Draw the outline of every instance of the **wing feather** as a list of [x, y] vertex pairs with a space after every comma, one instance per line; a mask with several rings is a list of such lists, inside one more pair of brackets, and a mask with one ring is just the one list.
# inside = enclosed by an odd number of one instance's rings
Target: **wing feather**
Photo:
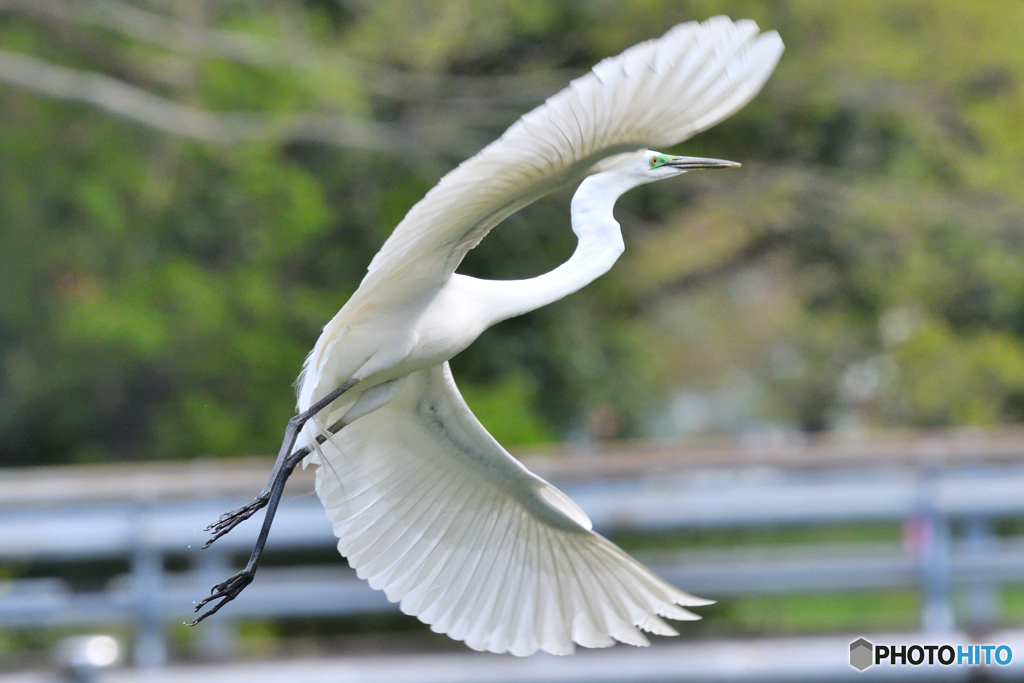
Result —
[[706, 603], [665, 583], [604, 538], [590, 530], [590, 520], [567, 496], [517, 463], [482, 427], [461, 399], [446, 365], [412, 374], [391, 403], [354, 421], [322, 446], [316, 486], [338, 538], [338, 548], [363, 579], [436, 630], [462, 640], [475, 649], [526, 655], [539, 649], [558, 654], [571, 654], [576, 644], [603, 648], [616, 640], [639, 645], [648, 644], [642, 630], [663, 634], [675, 633], [660, 617], [697, 618], [680, 606]]
[[[570, 596], [572, 601], [573, 617], [570, 636], [572, 640], [587, 648], [606, 647], [611, 645], [615, 642], [607, 633], [607, 629], [601, 626], [600, 613], [590, 599], [587, 591], [571, 591]], [[571, 564], [565, 569], [569, 584], [584, 585], [584, 581], [579, 567], [575, 564]], [[569, 554], [566, 547], [567, 539], [557, 536], [556, 541], [560, 555], [565, 557]]]
[[646, 41], [600, 63], [511, 126], [502, 136], [446, 175], [404, 218], [370, 264], [365, 278], [348, 305], [357, 309], [371, 301], [381, 288], [406, 288], [409, 292], [443, 284], [465, 256], [499, 221], [543, 195], [585, 176], [605, 156], [646, 147], [670, 147], [717, 123], [744, 105], [761, 89], [781, 55], [784, 46], [775, 31], [760, 34], [755, 22], [715, 17], [703, 23], [678, 24], [659, 39]]

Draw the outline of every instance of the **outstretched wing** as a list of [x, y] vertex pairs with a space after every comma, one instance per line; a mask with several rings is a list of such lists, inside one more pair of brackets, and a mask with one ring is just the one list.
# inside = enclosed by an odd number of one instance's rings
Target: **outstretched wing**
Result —
[[605, 538], [590, 530], [590, 520], [565, 494], [527, 470], [489, 435], [461, 398], [446, 364], [410, 375], [395, 400], [345, 427], [310, 458], [321, 465], [316, 472], [316, 488], [339, 539], [339, 550], [370, 585], [439, 632], [464, 641], [473, 649], [527, 655], [539, 649], [558, 654], [572, 653], [575, 644], [604, 648], [616, 640], [637, 645], [649, 644], [640, 629], [666, 636], [677, 633], [659, 617], [698, 619], [679, 605], [709, 604], [668, 585]]
[[404, 218], [372, 261], [351, 305], [356, 306], [381, 287], [408, 287], [413, 291], [442, 285], [465, 256], [497, 223], [527, 204], [557, 188], [582, 177], [594, 163], [611, 154], [644, 148], [672, 146], [719, 122], [746, 104], [761, 89], [783, 52], [783, 43], [775, 31], [760, 34], [754, 21], [716, 17], [704, 22], [679, 24], [659, 39], [646, 41], [600, 63], [511, 126], [499, 139], [446, 175]]

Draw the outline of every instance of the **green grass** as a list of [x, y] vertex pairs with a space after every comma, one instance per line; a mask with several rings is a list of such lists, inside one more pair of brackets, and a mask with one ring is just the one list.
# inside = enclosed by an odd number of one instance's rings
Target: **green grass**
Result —
[[916, 628], [919, 619], [920, 601], [914, 590], [889, 590], [823, 594], [793, 594], [766, 596], [752, 596], [725, 600], [712, 606], [700, 609], [708, 628], [718, 635], [782, 635], [833, 632], [893, 630], [906, 630]]
[[1001, 621], [1004, 625], [1024, 625], [1024, 585], [1014, 585], [1012, 586], [1004, 586], [1000, 592]]

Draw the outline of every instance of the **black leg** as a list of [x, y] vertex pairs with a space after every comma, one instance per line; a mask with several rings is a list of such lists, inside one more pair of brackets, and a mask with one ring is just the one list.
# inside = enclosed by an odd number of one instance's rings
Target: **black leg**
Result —
[[[253, 579], [264, 548], [287, 480], [296, 467], [309, 452], [307, 447], [292, 452], [299, 432], [306, 422], [346, 391], [356, 384], [358, 380], [351, 379], [309, 409], [289, 420], [283, 444], [267, 485], [254, 501], [221, 517], [217, 523], [208, 528], [216, 531], [204, 547], [205, 548], [263, 507], [267, 508], [262, 528], [248, 563], [244, 569], [213, 588], [210, 595], [196, 605], [196, 613], [211, 601], [222, 600], [197, 618], [188, 625], [194, 626], [207, 617], [215, 613], [228, 602], [234, 599]], [[342, 419], [329, 427], [331, 434], [339, 431], [345, 424]], [[319, 444], [326, 440], [326, 435], [319, 435], [316, 439]]]
[[[239, 524], [267, 505], [270, 499], [271, 492], [282, 476], [284, 462], [292, 452], [297, 436], [307, 421], [357, 383], [358, 380], [350, 379], [307, 410], [295, 416], [289, 420], [282, 445], [267, 483], [261, 492], [252, 501], [241, 507], [224, 514], [215, 522], [205, 529], [213, 533], [202, 548], [207, 548], [218, 539], [228, 533]], [[304, 456], [309, 454], [309, 449], [302, 449]], [[289, 474], [283, 474], [286, 480]]]
[[302, 453], [308, 449], [301, 449], [286, 458], [279, 470], [268, 498], [267, 509], [263, 525], [252, 553], [245, 568], [220, 584], [215, 585], [210, 594], [195, 606], [196, 613], [209, 603], [216, 600], [222, 600], [189, 624], [194, 626], [207, 617], [215, 613], [228, 602], [234, 599], [248, 585], [252, 582], [268, 537], [286, 482], [295, 467], [308, 452]]

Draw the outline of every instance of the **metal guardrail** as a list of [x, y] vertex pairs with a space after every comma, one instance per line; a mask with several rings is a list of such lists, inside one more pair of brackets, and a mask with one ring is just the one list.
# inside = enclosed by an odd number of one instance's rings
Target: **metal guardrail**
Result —
[[[848, 664], [850, 636], [811, 636], [807, 637], [687, 642], [680, 639], [658, 642], [650, 648], [617, 647], [600, 650], [579, 649], [574, 657], [558, 657], [542, 654], [524, 658], [463, 650], [448, 653], [363, 655], [180, 665], [153, 670], [127, 669], [105, 671], [100, 678], [104, 683], [280, 683], [285, 680], [306, 683], [551, 683], [621, 683], [628, 680], [649, 683], [802, 683], [884, 681], [931, 681], [956, 682], [1021, 680], [1024, 664], [1015, 657], [1008, 666], [874, 666], [862, 673]], [[870, 642], [897, 645], [939, 642], [965, 644], [975, 642], [969, 633], [955, 632], [936, 636], [922, 633], [863, 633]], [[1016, 654], [1024, 650], [1024, 631], [988, 632], [981, 642], [1007, 644]], [[52, 673], [31, 672], [6, 676], [0, 674], [0, 683], [54, 683]]]
[[[994, 535], [993, 520], [1024, 516], [1024, 465], [1011, 459], [1012, 448], [1001, 440], [999, 460], [982, 462], [959, 440], [966, 456], [949, 461], [903, 459], [898, 466], [885, 466], [875, 458], [858, 468], [848, 459], [840, 470], [803, 459], [797, 466], [761, 461], [747, 467], [675, 466], [661, 454], [657, 468], [632, 469], [582, 457], [574, 459], [580, 476], [562, 462], [546, 460], [540, 467], [588, 512], [598, 530], [649, 530], [744, 527], [902, 519], [910, 533], [905, 544], [857, 544], [698, 551], [645, 558], [663, 577], [697, 594], [711, 597], [783, 591], [830, 591], [920, 585], [924, 594], [922, 628], [934, 631], [953, 627], [948, 588], [955, 583], [971, 587], [972, 620], [991, 620], [996, 584], [1024, 581], [1024, 541]], [[192, 603], [230, 572], [232, 554], [248, 552], [258, 531], [259, 518], [246, 522], [207, 551], [198, 551], [206, 537], [203, 527], [224, 511], [245, 502], [234, 480], [258, 490], [264, 461], [251, 466], [230, 465], [231, 477], [218, 479], [219, 469], [175, 465], [162, 479], [158, 465], [143, 468], [143, 477], [123, 477], [119, 488], [117, 470], [109, 468], [76, 477], [76, 470], [63, 470], [66, 480], [50, 475], [54, 488], [64, 487], [75, 504], [60, 504], [31, 476], [18, 472], [24, 486], [0, 485], [0, 561], [83, 561], [111, 558], [130, 558], [131, 572], [96, 592], [75, 593], [55, 578], [13, 580], [0, 584], [0, 626], [19, 627], [133, 621], [138, 625], [136, 663], [156, 666], [165, 660], [164, 624], [187, 617]], [[335, 567], [265, 567], [241, 598], [203, 626], [211, 649], [228, 642], [231, 618], [347, 614], [397, 609], [340, 563]], [[318, 500], [308, 495], [284, 500], [269, 543], [276, 550], [331, 547], [335, 542]], [[174, 477], [202, 484], [206, 497], [187, 499], [189, 484], [175, 489]], [[165, 572], [167, 556], [186, 556], [191, 569], [184, 572]], [[962, 538], [951, 539], [952, 520], [964, 521]], [[597, 463], [607, 478], [593, 478], [588, 463]], [[296, 488], [308, 491], [311, 482], [306, 474]], [[43, 504], [24, 494], [34, 486]], [[105, 496], [81, 482], [90, 479]]]

